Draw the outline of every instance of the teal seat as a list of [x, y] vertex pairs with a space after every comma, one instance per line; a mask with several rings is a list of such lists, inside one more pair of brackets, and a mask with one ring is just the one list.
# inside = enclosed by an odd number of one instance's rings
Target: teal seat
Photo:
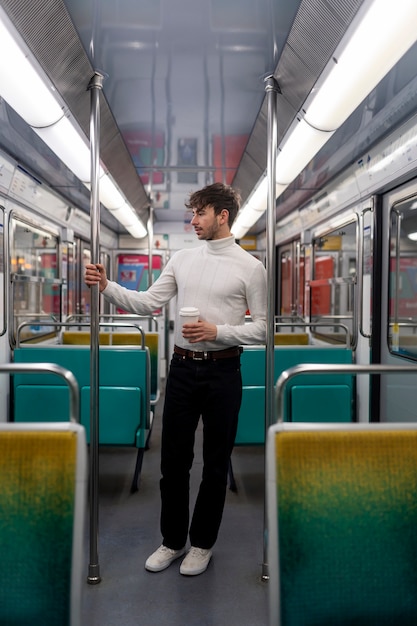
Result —
[[56, 423], [24, 424], [0, 423], [0, 624], [7, 626], [17, 625], [44, 626], [79, 626], [81, 622], [81, 587], [85, 574], [83, 567], [85, 552], [83, 547], [87, 476], [87, 453], [84, 428], [77, 423]]
[[[152, 428], [150, 359], [149, 348], [129, 345], [101, 346], [99, 352], [99, 445], [133, 446], [138, 449], [137, 461], [132, 484], [132, 491], [136, 491], [145, 451]], [[42, 374], [20, 373], [13, 377], [14, 422], [64, 421], [68, 419], [69, 390], [59, 379], [47, 373]], [[80, 420], [86, 431], [87, 443], [90, 443], [90, 350], [88, 345], [39, 345], [17, 348], [14, 352], [15, 363], [56, 363], [71, 371], [77, 380], [80, 391]]]
[[417, 581], [415, 570], [417, 547], [417, 424], [296, 424], [280, 423], [269, 428], [267, 444], [267, 508], [270, 626], [415, 626], [417, 622]]
[[[286, 421], [339, 422], [351, 422], [353, 418], [353, 400], [354, 378], [348, 374], [342, 376], [329, 374], [312, 376], [308, 374], [298, 377], [296, 383], [290, 382], [286, 396]], [[241, 358], [242, 384], [242, 399], [235, 445], [264, 444], [265, 437], [265, 346], [245, 346]], [[352, 364], [352, 349], [344, 348], [309, 346], [276, 346], [274, 350], [274, 381], [284, 371], [295, 365], [306, 363], [333, 364]]]

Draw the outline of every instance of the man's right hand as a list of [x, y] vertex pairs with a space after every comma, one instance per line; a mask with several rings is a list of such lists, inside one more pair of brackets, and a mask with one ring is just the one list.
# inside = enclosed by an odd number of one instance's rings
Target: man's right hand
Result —
[[101, 292], [106, 288], [108, 281], [105, 269], [103, 265], [98, 263], [99, 264], [86, 264], [85, 267], [84, 281], [87, 286], [90, 287], [98, 283], [100, 292]]

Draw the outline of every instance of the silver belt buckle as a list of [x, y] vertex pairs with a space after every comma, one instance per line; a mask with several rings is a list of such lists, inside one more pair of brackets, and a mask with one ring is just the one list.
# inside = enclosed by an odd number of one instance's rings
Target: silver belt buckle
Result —
[[193, 351], [192, 355], [192, 359], [195, 360], [200, 361], [207, 360], [208, 356], [206, 351], [203, 352], [203, 356], [196, 356], [197, 354], [198, 353]]

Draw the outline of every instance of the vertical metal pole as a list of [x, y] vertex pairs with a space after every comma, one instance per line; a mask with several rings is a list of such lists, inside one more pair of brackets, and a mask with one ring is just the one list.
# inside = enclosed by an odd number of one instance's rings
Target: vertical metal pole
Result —
[[[90, 561], [87, 582], [92, 585], [101, 582], [100, 569], [98, 558], [98, 486], [99, 464], [99, 285], [91, 287], [90, 369], [90, 524]], [[96, 72], [93, 76], [88, 87], [91, 93], [90, 130], [91, 178], [90, 214], [91, 234], [91, 263], [100, 263], [100, 244], [99, 240], [100, 228], [99, 175], [100, 161], [100, 91], [102, 90], [103, 76]]]
[[[274, 340], [275, 325], [276, 261], [275, 231], [276, 225], [276, 167], [277, 145], [277, 94], [280, 90], [278, 84], [273, 75], [265, 78], [265, 87], [268, 109], [267, 132], [267, 175], [268, 183], [267, 206], [267, 236], [266, 265], [268, 286], [267, 295], [267, 324], [266, 357], [265, 372], [266, 370], [265, 393], [265, 437], [274, 416]], [[264, 518], [264, 554], [262, 570], [262, 581], [269, 580], [267, 557], [268, 536], [266, 502], [266, 484], [265, 487]]]
[[226, 161], [226, 148], [225, 143], [226, 139], [225, 132], [225, 97], [224, 64], [224, 57], [222, 47], [221, 45], [219, 48], [219, 64], [220, 86], [220, 125], [221, 147], [221, 159], [222, 181], [225, 185], [227, 180]]
[[148, 240], [148, 287], [152, 286], [153, 280], [153, 239], [154, 235], [153, 226], [153, 207], [149, 207], [149, 214], [147, 222]]

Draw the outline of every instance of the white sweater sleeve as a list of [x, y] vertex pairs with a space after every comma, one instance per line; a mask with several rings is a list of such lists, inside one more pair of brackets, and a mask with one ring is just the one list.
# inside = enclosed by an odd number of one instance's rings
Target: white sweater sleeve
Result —
[[148, 315], [168, 302], [177, 292], [177, 285], [173, 271], [170, 263], [168, 263], [165, 269], [155, 282], [145, 291], [137, 291], [126, 288], [113, 281], [109, 281], [105, 289], [102, 293], [105, 298], [114, 304], [123, 309], [132, 313], [143, 315]]
[[253, 344], [264, 344], [266, 341], [266, 320], [267, 298], [267, 289], [266, 270], [260, 262], [248, 278], [247, 299], [248, 306], [252, 321], [241, 325], [222, 324], [217, 326], [217, 342], [228, 345]]

